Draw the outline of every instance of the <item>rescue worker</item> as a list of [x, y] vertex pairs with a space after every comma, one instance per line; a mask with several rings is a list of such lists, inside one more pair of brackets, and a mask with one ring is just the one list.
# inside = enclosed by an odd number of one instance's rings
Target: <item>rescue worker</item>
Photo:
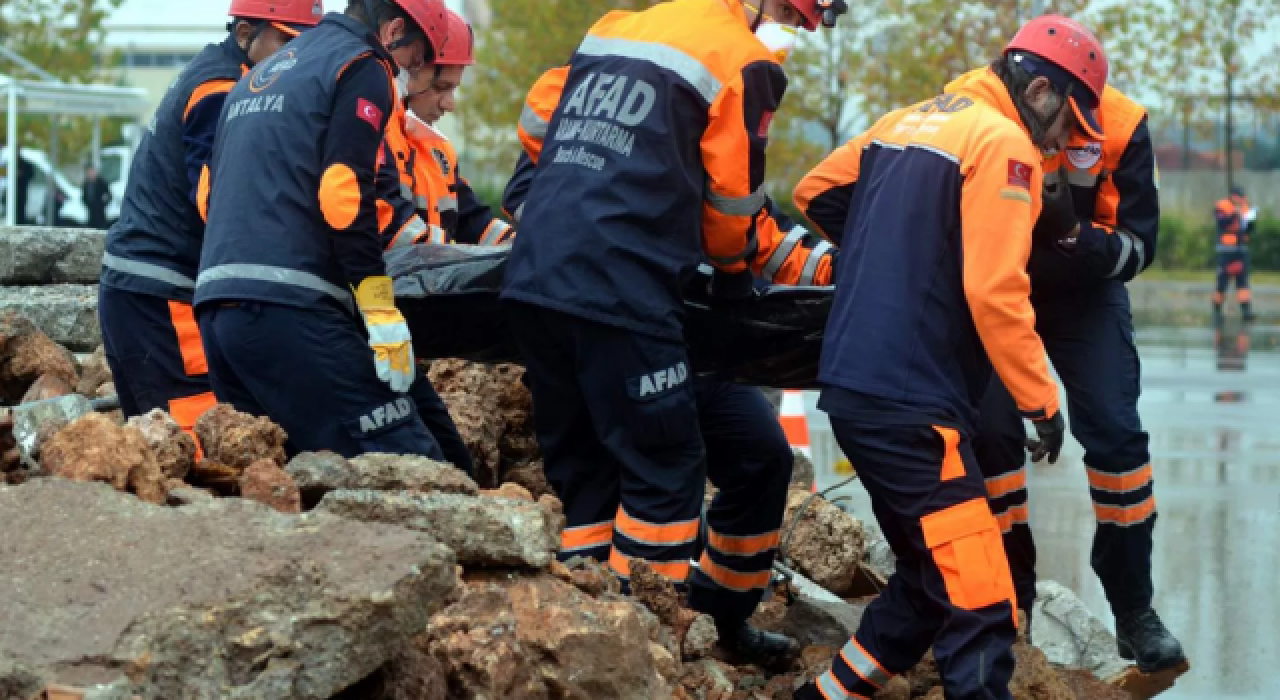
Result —
[[424, 189], [428, 194], [426, 213], [433, 232], [442, 237], [438, 242], [453, 242], [483, 245], [498, 245], [509, 242], [515, 231], [514, 227], [493, 214], [492, 210], [481, 202], [459, 170], [457, 153], [451, 142], [435, 126], [440, 118], [456, 109], [455, 92], [461, 84], [466, 67], [474, 64], [474, 35], [471, 26], [459, 15], [451, 11], [449, 19], [450, 39], [435, 62], [434, 69], [420, 72], [410, 83], [409, 110], [406, 122], [406, 131], [413, 153], [415, 190]]
[[215, 392], [240, 410], [270, 417], [287, 432], [290, 452], [327, 449], [347, 457], [373, 451], [443, 458], [437, 442], [425, 426], [407, 392], [416, 374], [408, 327], [396, 308], [378, 231], [375, 172], [387, 122], [392, 113], [397, 82], [430, 63], [447, 38], [442, 0], [351, 0], [344, 14], [328, 13], [316, 28], [252, 71], [228, 96], [212, 159], [201, 184], [208, 224], [195, 299]]
[[[401, 65], [402, 71], [408, 78], [396, 81], [396, 96], [384, 138], [376, 189], [378, 194], [377, 209], [378, 226], [385, 250], [417, 242], [443, 239], [443, 233], [431, 237], [430, 232], [441, 232], [437, 218], [431, 225], [427, 223], [430, 193], [425, 187], [427, 181], [415, 175], [416, 165], [419, 161], [407, 132], [409, 116], [408, 101], [415, 76], [431, 75], [439, 61], [449, 61], [449, 41], [445, 41], [434, 54], [433, 63], [411, 74]], [[444, 403], [426, 375], [426, 367], [420, 365], [415, 370], [415, 378], [408, 392], [425, 426], [438, 443], [445, 460], [469, 475], [475, 476], [473, 458]], [[446, 10], [446, 33], [452, 26], [452, 12]], [[393, 58], [402, 59], [401, 52], [392, 52]]]
[[1256, 210], [1250, 206], [1243, 189], [1238, 186], [1233, 186], [1228, 197], [1218, 201], [1215, 205], [1215, 215], [1217, 235], [1215, 246], [1217, 257], [1217, 282], [1213, 300], [1214, 321], [1221, 321], [1224, 295], [1231, 280], [1235, 281], [1237, 300], [1240, 305], [1243, 321], [1250, 322], [1255, 319], [1251, 303], [1251, 291], [1248, 278], [1250, 262], [1248, 245], [1256, 223]]
[[938, 97], [891, 113], [835, 152], [797, 184], [795, 202], [816, 226], [843, 246], [836, 293], [825, 334], [819, 378], [823, 386], [819, 407], [829, 414], [837, 443], [856, 468], [899, 565], [883, 593], [868, 607], [853, 638], [836, 657], [830, 670], [795, 691], [796, 698], [835, 700], [872, 697], [893, 676], [913, 667], [932, 646], [948, 700], [1008, 700], [1017, 622], [1012, 578], [972, 445], [978, 406], [994, 370], [1014, 392], [1019, 412], [1036, 426], [1035, 455], [1056, 461], [1064, 436], [1064, 424], [1042, 343], [1035, 330], [1026, 268], [1041, 200], [1041, 151], [1061, 150], [1075, 125], [1101, 141], [1096, 113], [1109, 65], [1095, 36], [1072, 20], [1049, 14], [1026, 23], [987, 70]]
[[232, 0], [228, 38], [205, 48], [191, 61], [167, 91], [141, 141], [130, 172], [118, 220], [108, 232], [99, 289], [99, 317], [105, 353], [126, 418], [158, 408], [168, 411], [179, 425], [194, 438], [193, 426], [197, 418], [216, 403], [209, 381], [207, 361], [191, 306], [205, 226], [196, 206], [199, 175], [210, 158], [220, 114], [228, 93], [246, 70], [268, 58], [293, 37], [320, 22], [320, 5], [312, 0]]
[[[1156, 514], [1148, 433], [1143, 431], [1138, 406], [1141, 379], [1127, 284], [1151, 264], [1156, 252], [1159, 212], [1154, 153], [1145, 109], [1110, 85], [1103, 92], [1098, 115], [1107, 139], [1075, 137], [1065, 151], [1048, 160], [1044, 210], [1037, 222], [1029, 268], [1036, 327], [1066, 391], [1073, 434], [1085, 449], [1084, 460], [1097, 523], [1091, 559], [1116, 619], [1119, 653], [1148, 672], [1174, 667], [1185, 661], [1181, 647], [1153, 609], [1152, 547]], [[1020, 608], [1029, 622], [1035, 597], [1036, 551], [1030, 527], [1023, 427], [1013, 400], [999, 379], [994, 379], [981, 408], [981, 425], [973, 446], [985, 477], [991, 508], [1001, 526]], [[981, 75], [973, 73], [958, 80], [956, 86]]]
[[[546, 72], [531, 90], [519, 126], [527, 166], [537, 163], [528, 185], [510, 186], [506, 209], [520, 211], [503, 293], [533, 392], [536, 429], [548, 478], [566, 507], [561, 556], [598, 557], [626, 582], [636, 558], [679, 586], [689, 583], [691, 607], [710, 613], [729, 652], [766, 663], [787, 658], [795, 642], [757, 630], [746, 622], [770, 581], [792, 458], [775, 419], [758, 390], [692, 381], [683, 335], [682, 287], [704, 259], [722, 271], [713, 289], [728, 300], [753, 294], [753, 272], [778, 282], [830, 281], [833, 247], [800, 227], [783, 231], [761, 189], [768, 127], [787, 83], [779, 62], [798, 27], [832, 26], [844, 3], [720, 0], [675, 0], [638, 12], [611, 12], [593, 26], [566, 66]], [[707, 476], [722, 490], [707, 514], [707, 546], [691, 573]], [[712, 435], [760, 430], [753, 440], [712, 453], [704, 445], [703, 429]]]

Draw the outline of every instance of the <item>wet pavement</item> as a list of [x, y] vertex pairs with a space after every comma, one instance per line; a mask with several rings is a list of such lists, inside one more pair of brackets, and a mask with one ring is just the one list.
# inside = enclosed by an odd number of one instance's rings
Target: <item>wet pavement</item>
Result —
[[[1150, 437], [1159, 515], [1153, 564], [1157, 610], [1183, 643], [1193, 669], [1160, 698], [1173, 699], [1280, 700], [1280, 429], [1280, 327], [1260, 327], [1246, 330], [1229, 323], [1220, 334], [1209, 328], [1147, 328], [1138, 332], [1144, 379], [1140, 410]], [[1089, 608], [1115, 629], [1106, 601], [1088, 560], [1095, 524], [1079, 445], [1071, 441], [1056, 465], [1033, 465], [1029, 477], [1032, 525], [1038, 541], [1040, 578], [1056, 580], [1078, 592]], [[809, 413], [820, 486], [834, 483], [822, 417], [821, 412]], [[855, 487], [846, 490], [853, 512], [871, 517], [863, 491]]]

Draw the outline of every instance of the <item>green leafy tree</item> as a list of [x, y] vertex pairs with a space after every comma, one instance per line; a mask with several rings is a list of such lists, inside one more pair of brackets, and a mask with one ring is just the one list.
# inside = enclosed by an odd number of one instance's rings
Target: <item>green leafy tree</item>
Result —
[[[110, 82], [108, 70], [111, 58], [103, 55], [103, 22], [112, 10], [119, 6], [122, 0], [0, 0], [0, 32], [4, 45], [64, 82], [77, 83]], [[59, 160], [66, 162], [87, 152], [92, 136], [91, 120], [64, 114], [57, 131]], [[50, 151], [51, 119], [43, 114], [20, 117], [19, 131], [23, 146]], [[6, 61], [2, 72], [18, 78], [37, 79], [15, 63]], [[103, 137], [107, 140], [118, 136], [119, 122], [107, 119], [103, 125]]]

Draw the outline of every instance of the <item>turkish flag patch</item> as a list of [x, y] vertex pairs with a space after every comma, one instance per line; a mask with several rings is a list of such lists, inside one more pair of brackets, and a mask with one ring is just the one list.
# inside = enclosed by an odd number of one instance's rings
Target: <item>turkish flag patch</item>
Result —
[[1031, 180], [1034, 166], [1014, 159], [1009, 159], [1008, 164], [1008, 170], [1007, 185], [1020, 187], [1029, 191], [1031, 187]]
[[758, 137], [762, 139], [767, 138], [769, 129], [774, 116], [774, 111], [765, 111], [762, 116], [757, 133]]
[[359, 98], [357, 104], [357, 116], [371, 125], [376, 129], [381, 128], [382, 112], [378, 107], [371, 102], [363, 98]]

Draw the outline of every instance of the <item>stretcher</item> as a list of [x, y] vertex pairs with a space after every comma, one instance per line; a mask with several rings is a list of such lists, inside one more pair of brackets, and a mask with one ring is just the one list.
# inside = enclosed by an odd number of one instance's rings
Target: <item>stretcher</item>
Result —
[[[686, 337], [694, 372], [757, 386], [792, 389], [815, 389], [823, 332], [833, 295], [833, 287], [765, 287], [750, 299], [728, 302], [715, 299], [708, 293], [712, 270], [703, 265], [685, 287]], [[486, 363], [520, 362], [518, 351], [506, 328], [499, 297], [509, 246], [481, 246], [422, 244], [387, 252], [388, 273], [393, 277], [397, 304], [409, 325], [416, 357], [428, 359], [457, 358]]]

